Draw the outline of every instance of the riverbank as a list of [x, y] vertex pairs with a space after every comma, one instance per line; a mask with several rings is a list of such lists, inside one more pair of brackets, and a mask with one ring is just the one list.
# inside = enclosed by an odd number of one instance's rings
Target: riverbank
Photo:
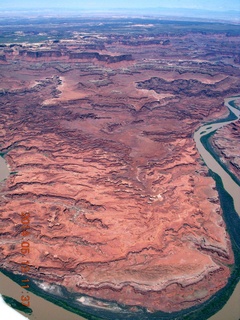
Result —
[[235, 119], [229, 121], [228, 117], [224, 120], [222, 122], [218, 122], [201, 126], [194, 134], [194, 139], [196, 143], [196, 146], [204, 161], [208, 168], [214, 172], [216, 172], [221, 178], [223, 182], [224, 187], [228, 193], [233, 197], [235, 209], [240, 217], [240, 201], [239, 197], [240, 191], [240, 187], [238, 183], [238, 179], [232, 177], [225, 168], [222, 164], [219, 159], [216, 159], [216, 155], [213, 149], [209, 143], [208, 138], [218, 129], [222, 127], [235, 121], [240, 118], [240, 111], [229, 104], [232, 101], [234, 101], [234, 98], [229, 98], [225, 100], [225, 104], [232, 113], [235, 114]]
[[[220, 311], [209, 319], [211, 320], [231, 319], [233, 320], [237, 319], [240, 315], [239, 303], [235, 304], [237, 296], [239, 300], [239, 293], [240, 287], [239, 283], [240, 277], [240, 240], [239, 236], [240, 232], [240, 201], [239, 197], [240, 191], [238, 179], [231, 174], [227, 168], [220, 161], [217, 157], [209, 141], [209, 139], [217, 129], [216, 124], [223, 125], [233, 122], [240, 118], [240, 114], [239, 109], [235, 107], [233, 100], [230, 98], [225, 100], [225, 104], [229, 108], [230, 114], [227, 118], [221, 120], [214, 123], [208, 124], [201, 127], [194, 136], [199, 151], [203, 159], [209, 168], [215, 172], [210, 171], [210, 173], [213, 177], [216, 183], [224, 218], [231, 241], [235, 259], [235, 263], [230, 277], [227, 286], [223, 289], [225, 293], [225, 300], [227, 296], [231, 296], [226, 305], [223, 303], [222, 307], [219, 308]], [[205, 152], [199, 144], [199, 140], [205, 150]], [[237, 315], [237, 317], [233, 319], [232, 315]], [[230, 307], [231, 305], [231, 314], [229, 314]]]
[[[29, 291], [28, 294], [30, 297], [31, 308], [34, 312], [30, 315], [26, 313], [17, 311], [31, 320], [39, 320], [48, 319], [50, 314], [53, 315], [56, 320], [84, 320], [86, 319], [78, 315], [58, 306], [39, 296]], [[18, 278], [15, 277], [14, 280], [10, 279], [8, 276], [12, 276], [10, 272], [7, 276], [2, 273], [0, 274], [1, 284], [1, 294], [8, 296], [20, 302], [20, 299], [23, 294], [26, 295], [27, 291], [22, 289], [20, 285], [17, 284], [21, 282], [15, 282]]]

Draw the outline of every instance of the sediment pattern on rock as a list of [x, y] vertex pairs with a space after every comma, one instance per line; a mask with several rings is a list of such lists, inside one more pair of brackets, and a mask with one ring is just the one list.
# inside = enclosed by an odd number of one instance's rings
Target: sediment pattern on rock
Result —
[[[21, 272], [22, 257], [20, 253], [21, 231], [20, 212], [30, 212], [30, 239], [31, 249], [29, 260], [31, 266], [28, 275], [33, 278], [62, 285], [76, 292], [129, 305], [142, 306], [152, 311], [161, 310], [169, 312], [192, 306], [206, 300], [225, 285], [230, 274], [229, 264], [234, 263], [229, 237], [226, 231], [214, 182], [201, 161], [192, 137], [200, 123], [220, 116], [227, 112], [223, 104], [224, 95], [240, 90], [236, 77], [240, 70], [232, 66], [220, 66], [211, 59], [205, 65], [197, 61], [202, 55], [208, 56], [207, 46], [200, 52], [198, 57], [186, 58], [184, 65], [174, 55], [184, 56], [186, 48], [182, 41], [173, 36], [170, 42], [137, 47], [128, 43], [120, 44], [117, 37], [104, 45], [107, 57], [127, 55], [126, 59], [111, 61], [94, 52], [82, 62], [69, 61], [56, 49], [65, 43], [49, 43], [48, 60], [40, 63], [35, 49], [25, 52], [35, 52], [30, 58], [28, 53], [14, 55], [5, 52], [8, 64], [1, 64], [2, 75], [1, 104], [1, 149], [12, 173], [6, 181], [1, 183], [1, 266], [16, 272]], [[173, 46], [170, 56], [173, 67], [169, 67], [169, 60], [159, 56], [169, 45]], [[221, 41], [213, 36], [215, 48], [221, 48]], [[119, 53], [112, 56], [111, 51], [114, 44]], [[189, 34], [189, 38], [196, 42], [200, 39]], [[148, 60], [150, 47], [154, 59]], [[207, 35], [205, 41], [213, 42]], [[64, 48], [69, 53], [68, 43]]]
[[239, 143], [240, 139], [240, 121], [238, 121], [222, 128], [212, 137], [211, 141], [215, 149], [218, 153], [221, 161], [228, 167], [233, 174], [237, 176], [240, 181], [240, 147]]

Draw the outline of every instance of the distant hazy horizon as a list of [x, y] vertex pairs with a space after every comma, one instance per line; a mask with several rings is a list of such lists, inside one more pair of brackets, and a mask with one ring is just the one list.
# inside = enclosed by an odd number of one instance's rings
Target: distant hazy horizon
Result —
[[25, 0], [8, 0], [0, 3], [0, 9], [16, 9], [27, 8], [31, 9], [44, 8], [44, 9], [51, 8], [75, 8], [91, 10], [124, 9], [122, 8], [129, 9], [160, 8], [176, 8], [201, 10], [222, 11], [230, 11], [228, 10], [240, 11], [240, 0], [232, 0], [228, 1], [224, 0], [201, 0], [197, 1], [191, 0], [147, 0], [123, 0], [119, 1], [105, 0], [90, 0], [86, 1], [72, 0], [64, 1], [66, 0], [43, 0], [39, 1]]
[[228, 21], [232, 23], [240, 24], [240, 0], [210, 0], [198, 0], [200, 1], [192, 0], [123, 0], [119, 1], [107, 0], [90, 0], [86, 1], [78, 0], [43, 0], [39, 1], [25, 0], [9, 0], [0, 2], [0, 17], [22, 16], [26, 17], [47, 16], [87, 16], [94, 16], [98, 15], [105, 16], [120, 16], [124, 15], [135, 16], [157, 16], [166, 18], [183, 20], [190, 19], [206, 19], [212, 21]]

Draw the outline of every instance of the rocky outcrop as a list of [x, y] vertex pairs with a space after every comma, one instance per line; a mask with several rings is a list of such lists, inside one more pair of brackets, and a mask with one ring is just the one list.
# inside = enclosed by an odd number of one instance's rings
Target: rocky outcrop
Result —
[[160, 78], [155, 77], [148, 80], [142, 82], [138, 82], [137, 87], [143, 89], [154, 90], [158, 93], [166, 92], [179, 95], [183, 94], [192, 97], [196, 96], [217, 97], [222, 96], [223, 93], [226, 96], [240, 92], [240, 83], [233, 88], [229, 86], [227, 90], [225, 88], [224, 92], [218, 89], [227, 82], [225, 81], [213, 84], [205, 84], [197, 80], [191, 80], [193, 79], [188, 80], [178, 79], [180, 80], [167, 81]]
[[214, 148], [218, 153], [222, 162], [227, 165], [227, 166], [232, 173], [237, 176], [240, 182], [240, 156], [239, 151], [240, 129], [240, 121], [238, 120], [237, 122], [233, 123], [222, 128], [217, 131], [213, 136], [211, 140]]
[[84, 47], [86, 50], [102, 50], [106, 49], [104, 45], [105, 44], [85, 44]]
[[235, 57], [234, 60], [235, 63], [240, 64], [240, 55], [239, 55]]
[[2, 54], [0, 54], [0, 61], [6, 61], [6, 55]]
[[[110, 63], [115, 63], [125, 61], [130, 61], [134, 60], [131, 54], [127, 54], [117, 55], [117, 56], [105, 54], [101, 54], [97, 52], [87, 51], [67, 51], [62, 48], [61, 50], [34, 50], [20, 49], [18, 53], [21, 58], [25, 57], [35, 59], [41, 59], [48, 58], [52, 59], [57, 58], [61, 58], [65, 59], [66, 57], [70, 59], [71, 60], [75, 59], [80, 60], [86, 59], [89, 60], [96, 59], [96, 60], [105, 62]], [[93, 45], [89, 45], [89, 49], [94, 48], [96, 47]]]
[[155, 45], [164, 45], [162, 46], [170, 45], [170, 40], [168, 39], [164, 40], [154, 39], [150, 39], [152, 40], [147, 39], [141, 40], [130, 39], [128, 40], [122, 40], [120, 43], [124, 45], [134, 46], [138, 46]]
[[[26, 51], [26, 53], [27, 57], [34, 58], [50, 58], [55, 57], [53, 58], [59, 57], [63, 56], [62, 55], [60, 51], [50, 50], [45, 50], [43, 51]], [[21, 53], [21, 55], [23, 55], [23, 51], [25, 53], [23, 50]]]
[[69, 52], [69, 54], [68, 55], [70, 59], [96, 59], [99, 61], [103, 61], [109, 63], [115, 63], [123, 61], [129, 61], [133, 60], [132, 55], [130, 54], [114, 56], [106, 55], [102, 55], [97, 52]]

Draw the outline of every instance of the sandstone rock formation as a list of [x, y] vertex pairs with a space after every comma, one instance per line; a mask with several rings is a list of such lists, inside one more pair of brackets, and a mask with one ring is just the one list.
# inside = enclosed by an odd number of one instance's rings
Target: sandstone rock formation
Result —
[[218, 130], [216, 134], [211, 139], [213, 145], [216, 151], [218, 151], [221, 161], [226, 164], [232, 173], [240, 179], [240, 147], [239, 143], [240, 135], [240, 121], [231, 124]]
[[[224, 96], [239, 91], [239, 69], [231, 65], [219, 64], [218, 50], [226, 40], [225, 36], [189, 34], [182, 37], [161, 35], [162, 42], [139, 46], [119, 42], [120, 35], [105, 35], [104, 52], [97, 53], [94, 44], [99, 45], [99, 39], [91, 38], [94, 51], [79, 52], [77, 40], [44, 43], [44, 48], [35, 45], [16, 46], [12, 52], [8, 46], [3, 48], [8, 63], [1, 65], [1, 91], [0, 150], [4, 155], [12, 173], [6, 181], [1, 183], [1, 267], [20, 274], [22, 257], [19, 251], [19, 244], [22, 238], [20, 212], [30, 212], [30, 232], [29, 277], [49, 283], [61, 284], [72, 291], [130, 306], [141, 306], [152, 312], [158, 310], [169, 312], [183, 309], [205, 301], [226, 284], [230, 273], [230, 265], [234, 263], [233, 255], [214, 182], [200, 159], [193, 138], [193, 133], [202, 123], [227, 114], [223, 102]], [[231, 136], [237, 136], [237, 125], [231, 125]], [[229, 45], [224, 52], [234, 58], [234, 52]], [[234, 44], [240, 40], [235, 37], [227, 40]], [[80, 45], [91, 40], [81, 38]], [[217, 134], [216, 143], [222, 143]], [[202, 42], [201, 50], [195, 50]], [[185, 44], [191, 42], [191, 50]]]

